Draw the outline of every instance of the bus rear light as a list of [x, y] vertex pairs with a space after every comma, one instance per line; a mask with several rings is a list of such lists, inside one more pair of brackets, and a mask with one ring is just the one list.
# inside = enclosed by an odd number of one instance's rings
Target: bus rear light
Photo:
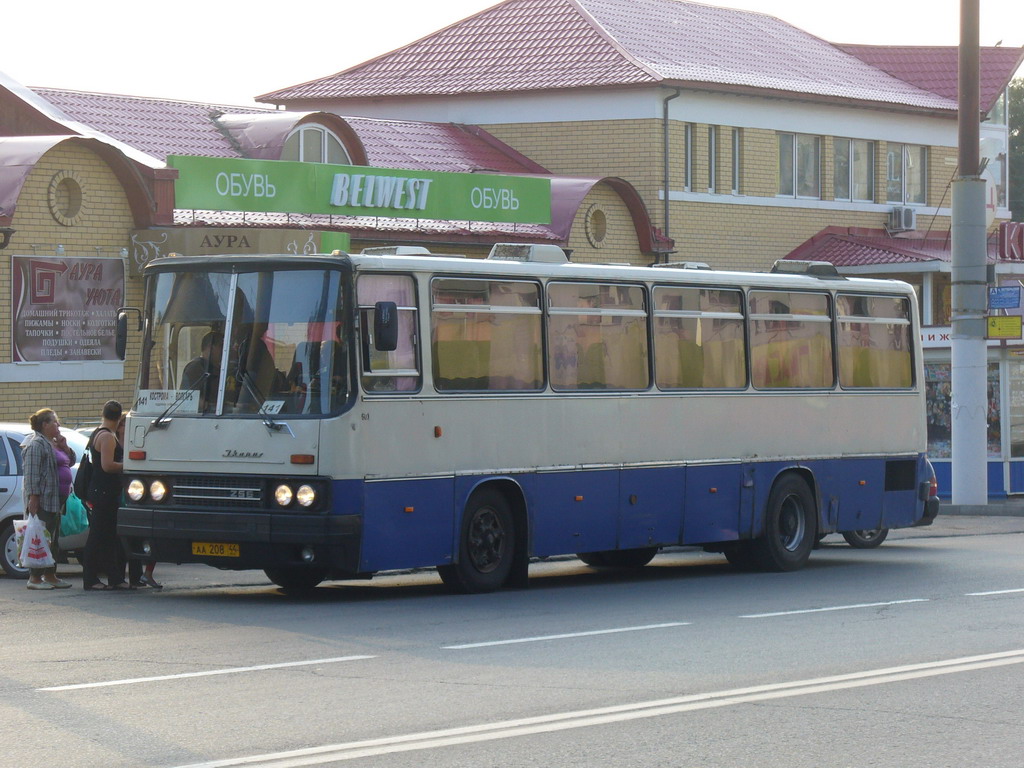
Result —
[[311, 454], [294, 454], [290, 456], [290, 461], [292, 464], [303, 465], [312, 465], [315, 461], [315, 456]]
[[146, 459], [146, 451], [142, 450], [133, 450], [128, 452], [129, 459], [141, 461]]

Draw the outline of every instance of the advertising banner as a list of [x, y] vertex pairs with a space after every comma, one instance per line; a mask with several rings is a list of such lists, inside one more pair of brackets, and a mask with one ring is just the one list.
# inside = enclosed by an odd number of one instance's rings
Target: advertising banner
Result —
[[125, 289], [125, 267], [122, 259], [27, 256], [16, 255], [12, 257], [13, 362], [52, 362], [117, 360], [114, 337], [118, 307], [123, 305]]
[[294, 213], [468, 221], [548, 224], [551, 220], [550, 179], [538, 177], [471, 173], [453, 173], [281, 161], [272, 161], [171, 155], [166, 162], [180, 171], [175, 186], [175, 208], [184, 209]]

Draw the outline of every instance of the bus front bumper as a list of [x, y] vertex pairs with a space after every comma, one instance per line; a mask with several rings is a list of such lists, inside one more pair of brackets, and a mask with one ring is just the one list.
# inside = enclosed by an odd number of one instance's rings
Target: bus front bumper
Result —
[[358, 573], [361, 517], [356, 515], [332, 515], [275, 514], [264, 512], [199, 512], [126, 506], [118, 511], [118, 534], [129, 557], [175, 563], [202, 563], [229, 570], [297, 568], [319, 567], [338, 575]]

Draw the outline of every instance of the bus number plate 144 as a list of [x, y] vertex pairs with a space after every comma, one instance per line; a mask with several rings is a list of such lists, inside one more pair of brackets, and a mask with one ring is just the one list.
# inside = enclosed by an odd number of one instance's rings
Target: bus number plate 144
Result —
[[192, 542], [192, 554], [200, 556], [229, 557], [240, 557], [239, 545], [234, 543], [198, 542]]

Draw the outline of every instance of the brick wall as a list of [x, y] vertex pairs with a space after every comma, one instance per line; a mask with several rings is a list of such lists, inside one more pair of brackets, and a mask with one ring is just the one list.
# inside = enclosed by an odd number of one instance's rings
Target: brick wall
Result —
[[[0, 328], [0, 364], [12, 364], [12, 255], [32, 255], [33, 251], [51, 257], [57, 244], [62, 244], [68, 257], [117, 257], [118, 251], [129, 244], [129, 233], [134, 224], [124, 191], [105, 161], [85, 146], [68, 142], [58, 145], [41, 158], [28, 177], [19, 197], [12, 225], [16, 231], [7, 249], [0, 253]], [[0, 382], [0, 419], [27, 423], [30, 414], [42, 407], [54, 408], [64, 423], [72, 426], [77, 422], [98, 420], [103, 403], [112, 398], [120, 400], [127, 408], [132, 402], [137, 370], [139, 343], [137, 334], [131, 334], [124, 374], [121, 380], [89, 381], [68, 380], [28, 383]], [[62, 226], [51, 214], [48, 191], [50, 181], [59, 171], [72, 171], [80, 181], [82, 189], [81, 214], [71, 226]], [[126, 278], [126, 305], [140, 306], [142, 296], [141, 279], [128, 274]]]
[[[675, 241], [677, 250], [672, 259], [706, 261], [715, 267], [764, 270], [826, 226], [882, 227], [887, 221], [888, 213], [816, 208], [757, 205], [757, 197], [776, 199], [778, 191], [778, 140], [776, 130], [742, 128], [740, 135], [742, 204], [726, 203], [725, 198], [732, 198], [732, 126], [717, 126], [715, 192], [724, 197], [721, 205], [711, 201], [671, 201], [669, 234]], [[643, 199], [655, 226], [664, 228], [663, 203], [659, 195], [663, 185], [663, 136], [661, 119], [488, 125], [488, 131], [557, 174], [618, 176], [632, 183]], [[948, 186], [955, 170], [955, 147], [930, 147], [928, 155], [928, 205], [918, 213], [932, 230], [948, 230], [949, 216], [934, 216], [934, 208], [951, 206]], [[693, 123], [691, 152], [692, 192], [706, 193], [709, 186], [709, 125]], [[683, 191], [685, 167], [685, 123], [670, 122], [670, 190]], [[834, 200], [834, 137], [824, 136], [821, 142], [821, 196], [824, 201]], [[885, 141], [876, 141], [875, 203], [886, 204]], [[615, 257], [614, 261], [648, 261]], [[578, 238], [578, 226], [574, 225], [574, 238]]]

